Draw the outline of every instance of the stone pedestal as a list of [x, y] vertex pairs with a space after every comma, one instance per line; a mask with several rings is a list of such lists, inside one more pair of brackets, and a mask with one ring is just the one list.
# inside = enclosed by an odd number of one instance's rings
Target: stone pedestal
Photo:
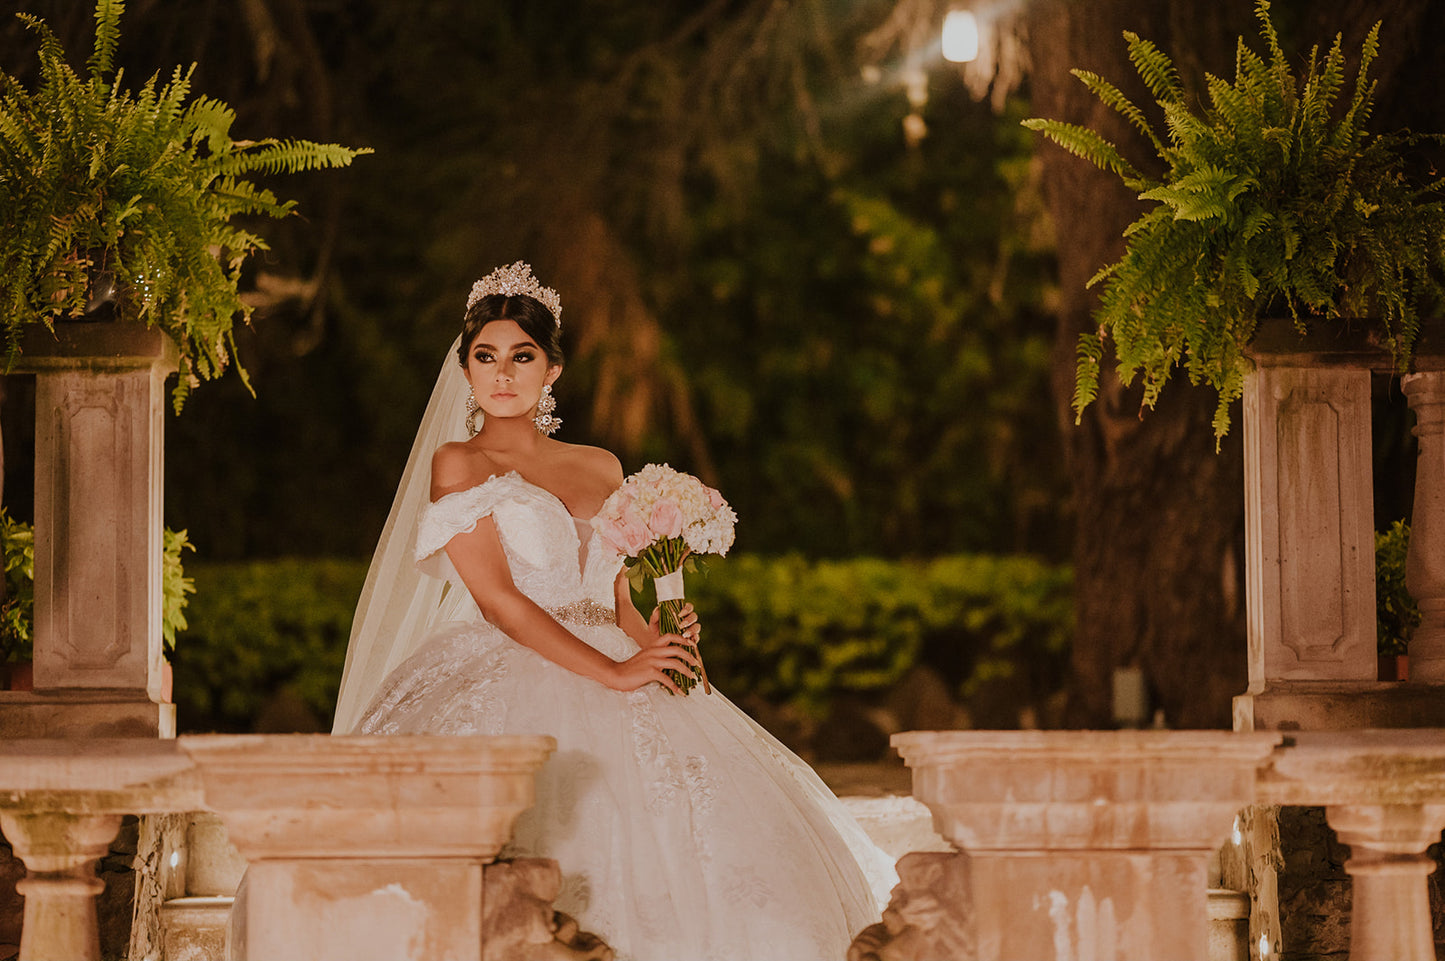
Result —
[[484, 865], [493, 860], [509, 836], [516, 817], [534, 801], [533, 775], [556, 746], [551, 737], [345, 737], [294, 735], [182, 737], [179, 743], [195, 760], [209, 807], [220, 815], [232, 841], [250, 863], [244, 912], [236, 938], [244, 956], [279, 961], [481, 959], [485, 936], [482, 923]]
[[1246, 379], [1244, 406], [1249, 693], [1261, 693], [1280, 680], [1328, 680], [1374, 681], [1376, 676], [1370, 370], [1270, 365], [1264, 357]]
[[161, 586], [164, 381], [176, 368], [176, 347], [161, 330], [116, 323], [58, 323], [53, 334], [39, 327], [28, 331], [14, 370], [36, 373], [35, 607], [34, 695], [9, 694], [0, 703], [0, 736], [83, 736], [112, 733], [168, 735], [174, 732], [173, 706], [161, 703]]
[[1402, 379], [1403, 389], [1416, 416], [1415, 436], [1418, 440], [1418, 457], [1410, 542], [1406, 573], [1407, 587], [1419, 605], [1422, 619], [1409, 643], [1411, 681], [1445, 685], [1445, 372], [1431, 371], [1407, 375]]
[[1351, 859], [1344, 865], [1352, 880], [1350, 961], [1434, 961], [1435, 955], [1426, 881], [1435, 864], [1424, 852], [1430, 844], [1440, 841], [1445, 822], [1445, 730], [1398, 730], [1390, 731], [1315, 732], [1295, 734], [1260, 775], [1260, 800], [1276, 804], [1322, 805], [1341, 842], [1351, 845]]
[[[1280, 738], [1275, 734], [1231, 734], [1223, 732], [959, 732], [910, 732], [893, 736], [893, 744], [913, 771], [915, 797], [931, 809], [936, 830], [956, 847], [967, 870], [968, 903], [938, 904], [936, 920], [917, 923], [895, 939], [920, 945], [917, 954], [874, 953], [878, 956], [928, 958], [929, 939], [919, 925], [934, 924], [956, 943], [973, 942], [977, 958], [987, 961], [1082, 958], [1205, 960], [1208, 946], [1207, 869], [1212, 852], [1229, 835], [1236, 812], [1253, 801], [1256, 769]], [[894, 900], [893, 917], [909, 913]], [[936, 865], [929, 870], [943, 877], [949, 870]]]

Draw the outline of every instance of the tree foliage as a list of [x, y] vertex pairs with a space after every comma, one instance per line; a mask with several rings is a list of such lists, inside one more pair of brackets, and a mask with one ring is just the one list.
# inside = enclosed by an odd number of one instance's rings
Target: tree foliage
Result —
[[1379, 52], [1379, 23], [1364, 39], [1348, 99], [1340, 99], [1348, 78], [1341, 34], [1322, 58], [1312, 49], [1298, 78], [1280, 44], [1267, 0], [1257, 0], [1255, 9], [1266, 51], [1262, 56], [1238, 40], [1233, 83], [1206, 73], [1207, 104], [1194, 105], [1170, 56], [1133, 32], [1125, 32], [1131, 61], [1162, 113], [1161, 131], [1113, 83], [1087, 70], [1072, 71], [1086, 87], [1150, 141], [1167, 170], [1157, 177], [1136, 170], [1113, 144], [1088, 127], [1052, 120], [1029, 119], [1025, 124], [1121, 179], [1130, 190], [1151, 204], [1126, 231], [1127, 247], [1121, 260], [1101, 269], [1090, 282], [1106, 284], [1097, 315], [1099, 330], [1080, 336], [1074, 409], [1077, 417], [1096, 395], [1106, 340], [1112, 342], [1122, 380], [1143, 382], [1142, 404], [1151, 409], [1176, 366], [1184, 365], [1193, 383], [1207, 383], [1220, 394], [1213, 423], [1216, 439], [1228, 432], [1231, 405], [1241, 394], [1248, 363], [1243, 353], [1260, 316], [1287, 310], [1302, 333], [1313, 318], [1375, 318], [1400, 370], [1407, 370], [1421, 305], [1440, 301], [1445, 260], [1445, 178], [1415, 176], [1412, 153], [1422, 139], [1405, 133], [1370, 134], [1375, 86], [1368, 73]]
[[910, 150], [898, 122], [911, 109], [900, 88], [860, 80], [854, 42], [877, 11], [810, 2], [630, 5], [257, 1], [242, 24], [203, 4], [140, 10], [152, 49], [119, 51], [128, 71], [152, 69], [145, 58], [197, 57], [196, 83], [235, 104], [239, 125], [371, 144], [378, 153], [340, 178], [296, 178], [307, 218], [291, 218], [268, 237], [274, 249], [249, 263], [241, 286], [259, 321], [237, 337], [260, 398], [223, 380], [168, 424], [167, 509], [211, 558], [288, 553], [364, 554], [375, 542], [430, 382], [457, 327], [469, 283], [498, 263], [527, 258], [565, 300], [568, 368], [557, 388], [565, 439], [617, 448], [627, 466], [664, 459], [718, 483], [743, 512], [746, 548], [896, 554], [965, 549], [1062, 549], [1063, 481], [1045, 372], [1051, 332], [1049, 258], [1026, 137], [973, 101], [955, 74], [939, 72], [927, 114], [934, 133]]

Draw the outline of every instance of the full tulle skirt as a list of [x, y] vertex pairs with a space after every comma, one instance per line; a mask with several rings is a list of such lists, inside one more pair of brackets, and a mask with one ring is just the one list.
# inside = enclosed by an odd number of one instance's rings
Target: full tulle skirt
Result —
[[[810, 768], [718, 692], [674, 696], [656, 684], [623, 694], [565, 670], [481, 621], [444, 625], [386, 680], [356, 730], [365, 734], [550, 734], [559, 746], [537, 776], [537, 802], [521, 816], [504, 855], [555, 858], [565, 878], [556, 908], [572, 915], [629, 961], [801, 961], [842, 958], [856, 932], [876, 921], [894, 877], [891, 864]], [[567, 625], [589, 644], [620, 660], [638, 649], [616, 626]]]

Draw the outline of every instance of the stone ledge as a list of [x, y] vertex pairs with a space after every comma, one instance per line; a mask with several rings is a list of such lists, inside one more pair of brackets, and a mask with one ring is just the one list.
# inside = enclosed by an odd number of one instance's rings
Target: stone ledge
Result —
[[177, 368], [179, 352], [175, 342], [158, 327], [147, 327], [142, 324], [103, 322], [66, 322], [55, 324], [52, 330], [33, 324], [22, 333], [19, 352], [10, 371], [14, 373], [37, 373], [61, 370], [89, 369], [98, 371], [135, 369], [157, 366], [170, 370]]
[[1409, 682], [1315, 681], [1311, 682], [1277, 682], [1264, 692], [1239, 695], [1233, 701], [1234, 728], [1238, 731], [1340, 731], [1366, 729], [1445, 728], [1445, 685], [1432, 685]]
[[97, 688], [66, 688], [24, 692], [0, 692], [0, 739], [113, 738], [172, 739], [176, 735], [175, 704], [150, 701], [144, 694]]

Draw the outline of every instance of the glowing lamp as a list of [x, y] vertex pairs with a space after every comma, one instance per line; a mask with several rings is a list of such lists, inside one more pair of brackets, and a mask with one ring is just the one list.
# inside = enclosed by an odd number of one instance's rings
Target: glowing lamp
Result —
[[942, 34], [942, 56], [949, 61], [959, 63], [974, 61], [978, 57], [980, 40], [977, 19], [970, 10], [951, 10], [945, 17]]

